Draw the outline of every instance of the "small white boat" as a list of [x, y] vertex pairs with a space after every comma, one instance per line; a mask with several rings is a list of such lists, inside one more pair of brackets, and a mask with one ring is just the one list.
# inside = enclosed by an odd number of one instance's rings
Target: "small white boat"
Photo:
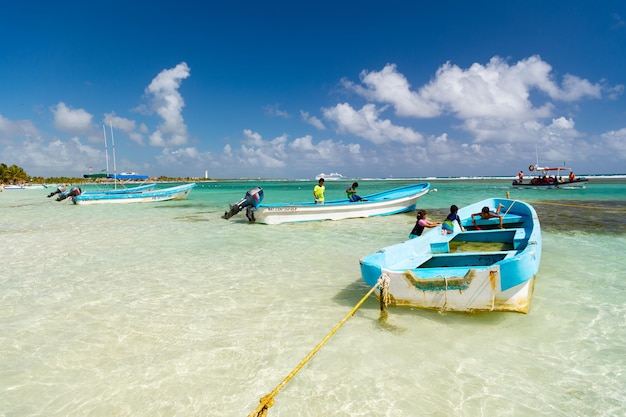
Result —
[[99, 193], [95, 192], [83, 193], [71, 196], [73, 203], [77, 205], [112, 204], [140, 203], [153, 202], [157, 202], [173, 200], [182, 200], [186, 199], [191, 191], [196, 185], [196, 183], [190, 183], [162, 189], [152, 189], [141, 191], [130, 191], [113, 193], [109, 192], [105, 192]]
[[312, 202], [261, 204], [263, 197], [263, 190], [258, 187], [247, 192], [245, 197], [239, 202], [230, 206], [230, 211], [225, 213], [223, 218], [228, 219], [246, 207], [246, 215], [251, 222], [270, 224], [278, 224], [292, 222], [300, 222], [349, 219], [391, 215], [415, 210], [418, 199], [429, 191], [430, 184], [426, 183], [420, 183], [363, 196], [363, 201], [351, 202], [347, 199], [326, 201], [323, 205]]
[[26, 184], [23, 186], [25, 190], [39, 190], [48, 188], [48, 185], [46, 184]]
[[[521, 201], [505, 199], [488, 199], [463, 208], [457, 212], [466, 231], [462, 232], [456, 223], [452, 234], [442, 234], [441, 226], [431, 229], [420, 237], [387, 247], [360, 259], [361, 276], [369, 286], [374, 286], [382, 279], [375, 293], [380, 298], [381, 287], [390, 297], [390, 305], [463, 312], [486, 311], [506, 311], [528, 313], [534, 286], [534, 281], [539, 268], [542, 248], [542, 238], [539, 220], [533, 207]], [[503, 229], [499, 229], [499, 218], [477, 219], [474, 227], [471, 218], [473, 213], [480, 213], [483, 206], [494, 208], [503, 203], [502, 211]]]
[[327, 174], [321, 173], [314, 178], [317, 180], [322, 179], [322, 178], [326, 181], [332, 181], [345, 179], [345, 177], [339, 173], [333, 173]]

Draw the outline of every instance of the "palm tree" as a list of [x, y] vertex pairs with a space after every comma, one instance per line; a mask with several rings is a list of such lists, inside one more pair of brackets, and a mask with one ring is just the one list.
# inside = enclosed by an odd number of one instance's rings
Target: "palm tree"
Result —
[[24, 169], [16, 165], [7, 166], [6, 164], [2, 163], [0, 166], [0, 181], [3, 183], [12, 183], [16, 184], [19, 182], [28, 182], [30, 177], [24, 170]]

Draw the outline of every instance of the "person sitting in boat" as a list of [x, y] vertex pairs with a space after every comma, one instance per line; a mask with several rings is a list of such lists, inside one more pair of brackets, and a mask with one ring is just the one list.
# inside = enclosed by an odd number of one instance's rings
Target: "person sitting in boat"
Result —
[[575, 176], [573, 172], [571, 171], [570, 170], [569, 177], [569, 181], [573, 181], [575, 180]]
[[458, 223], [462, 232], [466, 231], [461, 224], [461, 220], [458, 214], [458, 206], [454, 205], [450, 205], [450, 214], [446, 218], [446, 219], [442, 224], [442, 235], [451, 234], [454, 230], [454, 220]]
[[318, 182], [318, 185], [315, 186], [313, 191], [315, 202], [315, 204], [324, 204], [324, 195], [325, 189], [324, 182], [324, 178], [320, 178]]
[[503, 226], [503, 218], [500, 214], [501, 209], [504, 207], [503, 204], [499, 204], [496, 211], [491, 211], [488, 206], [483, 207], [480, 213], [475, 213], [471, 215], [472, 222], [475, 227], [476, 225], [476, 221], [475, 217], [478, 216], [481, 218], [486, 220], [492, 218], [499, 218], [499, 226], [502, 230]]
[[346, 189], [346, 193], [348, 198], [350, 202], [355, 202], [363, 200], [357, 193], [358, 182], [354, 182], [351, 186]]
[[409, 238], [412, 239], [422, 235], [425, 228], [430, 228], [438, 226], [442, 224], [441, 222], [432, 222], [427, 219], [426, 214], [427, 214], [425, 210], [421, 209], [417, 211], [417, 221], [414, 227], [409, 235]]
[[523, 171], [520, 170], [518, 174], [518, 182], [520, 185], [523, 181], [523, 177], [524, 177]]

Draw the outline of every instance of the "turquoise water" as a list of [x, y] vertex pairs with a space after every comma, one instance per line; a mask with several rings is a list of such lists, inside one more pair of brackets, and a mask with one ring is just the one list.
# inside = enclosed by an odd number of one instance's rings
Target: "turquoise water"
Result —
[[[350, 311], [370, 289], [361, 282], [358, 260], [363, 256], [406, 238], [415, 221], [414, 213], [375, 218], [273, 226], [248, 224], [241, 214], [228, 221], [219, 217], [250, 188], [261, 185], [267, 202], [310, 201], [315, 181], [233, 182], [199, 184], [187, 201], [154, 204], [78, 206], [45, 198], [49, 190], [7, 191], [0, 193], [2, 268], [0, 279], [0, 416], [246, 416], [255, 410], [260, 398], [273, 390]], [[470, 315], [395, 308], [381, 321], [377, 301], [371, 296], [279, 393], [267, 416], [619, 416], [626, 410], [626, 308], [625, 304], [626, 180], [594, 181], [583, 190], [514, 190], [507, 181], [431, 181], [432, 190], [417, 203], [434, 220], [441, 220], [450, 204], [465, 205], [489, 197], [505, 196], [533, 202], [543, 226], [543, 257], [529, 314], [491, 313]], [[412, 182], [398, 181], [358, 181], [361, 196]], [[348, 182], [327, 182], [326, 199], [341, 198]]]

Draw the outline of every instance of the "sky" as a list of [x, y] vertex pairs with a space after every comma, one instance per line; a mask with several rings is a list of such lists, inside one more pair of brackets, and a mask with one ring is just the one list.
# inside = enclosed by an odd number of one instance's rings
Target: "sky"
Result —
[[135, 172], [156, 177], [265, 178], [313, 179], [319, 173], [338, 172], [349, 178], [457, 176], [514, 176], [531, 165], [572, 167], [577, 174], [626, 174], [626, 2], [620, 1], [419, 1], [236, 1], [225, 2], [177, 1], [3, 1], [0, 16], [0, 162], [23, 167], [30, 176], [71, 177], [106, 170], [120, 172]]

